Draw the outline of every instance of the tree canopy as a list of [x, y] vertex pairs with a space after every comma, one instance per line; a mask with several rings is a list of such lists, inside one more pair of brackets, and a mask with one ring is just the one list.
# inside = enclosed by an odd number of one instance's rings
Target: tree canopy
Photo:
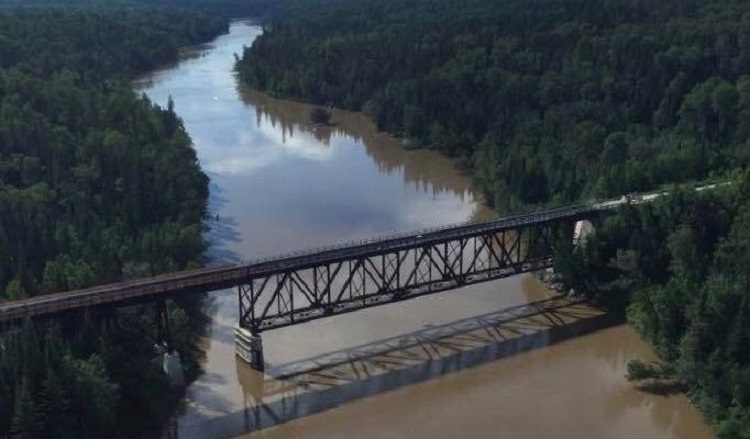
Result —
[[739, 0], [534, 0], [483, 1], [479, 0], [332, 0], [312, 2], [291, 1], [265, 24], [263, 34], [245, 52], [237, 67], [245, 83], [276, 95], [368, 112], [381, 129], [409, 138], [411, 143], [439, 150], [471, 165], [489, 200], [504, 209], [554, 202], [568, 202], [584, 197], [618, 195], [668, 183], [704, 179], [712, 173], [748, 164], [747, 117], [750, 110], [750, 20], [750, 3]]
[[[219, 16], [165, 6], [151, 7], [135, 4], [85, 6], [79, 1], [75, 6], [0, 8], [0, 300], [11, 300], [195, 266], [203, 264], [203, 218], [208, 197], [207, 178], [201, 171], [189, 137], [171, 105], [162, 109], [132, 91], [129, 81], [137, 74], [178, 59], [178, 48], [207, 40], [227, 30], [227, 20]], [[62, 438], [143, 437], [147, 431], [157, 431], [178, 401], [155, 357], [154, 341], [143, 334], [155, 334], [155, 320], [146, 309], [135, 308], [82, 316], [64, 316], [51, 323], [39, 322], [5, 330], [0, 335], [0, 437], [29, 438], [49, 437]], [[169, 306], [168, 315], [175, 345], [182, 355], [190, 377], [196, 377], [199, 352], [194, 342], [201, 329], [200, 297], [187, 297]]]
[[[238, 62], [237, 69], [245, 83], [275, 95], [367, 112], [381, 129], [458, 158], [471, 167], [492, 203], [504, 210], [612, 196], [720, 176], [727, 184], [699, 193], [670, 186], [671, 195], [652, 203], [626, 206], [600, 224], [591, 240], [555, 263], [572, 287], [604, 301], [612, 310], [626, 312], [631, 323], [652, 342], [664, 362], [658, 371], [685, 385], [723, 439], [750, 438], [750, 260], [750, 142], [750, 2], [739, 0], [389, 0], [331, 0], [308, 2], [291, 0], [264, 24], [264, 31]], [[632, 376], [647, 376], [650, 368], [636, 363], [629, 368]]]
[[[672, 188], [673, 194], [655, 202], [626, 207], [604, 221], [590, 240], [566, 261], [568, 279], [576, 290], [601, 298], [615, 310], [625, 311], [630, 322], [653, 343], [663, 362], [658, 369], [659, 374], [676, 380], [688, 389], [692, 398], [715, 425], [719, 439], [750, 438], [750, 382], [747, 378], [750, 367], [750, 326], [747, 315], [750, 282], [747, 267], [750, 244], [750, 172], [733, 173], [733, 183], [700, 193]], [[650, 378], [653, 368], [638, 364], [630, 374]]]

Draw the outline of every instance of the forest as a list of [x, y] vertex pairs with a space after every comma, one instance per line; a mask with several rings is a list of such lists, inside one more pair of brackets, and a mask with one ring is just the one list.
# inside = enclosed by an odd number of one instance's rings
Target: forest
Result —
[[750, 3], [739, 0], [595, 0], [513, 0], [488, 2], [479, 0], [357, 1], [330, 0], [312, 3], [292, 1], [265, 22], [264, 34], [247, 49], [237, 67], [245, 83], [271, 94], [367, 112], [380, 127], [416, 147], [432, 148], [455, 157], [472, 169], [491, 202], [505, 211], [531, 205], [566, 202], [643, 190], [667, 183], [698, 180], [748, 163], [746, 143], [750, 107], [750, 9]]
[[627, 206], [598, 226], [596, 233], [583, 247], [559, 257], [555, 268], [566, 274], [573, 288], [594, 298], [602, 299], [613, 311], [625, 312], [630, 323], [653, 344], [662, 361], [653, 365], [631, 360], [628, 377], [658, 393], [685, 391], [714, 425], [719, 439], [750, 438], [750, 286], [750, 274], [747, 269], [750, 258], [750, 172], [742, 171], [733, 174], [732, 184], [719, 187], [710, 192], [698, 192], [672, 187], [673, 194], [656, 202]]
[[[0, 9], [0, 300], [6, 301], [202, 265], [205, 245], [203, 235], [208, 189], [190, 139], [171, 105], [162, 109], [132, 91], [129, 81], [136, 75], [178, 59], [178, 48], [208, 40], [228, 29], [225, 16], [165, 6], [85, 4], [72, 6], [8, 8]], [[143, 334], [155, 333], [153, 311], [145, 306], [62, 318], [5, 329], [0, 337], [0, 437], [27, 438], [61, 438], [144, 437], [159, 430], [179, 399], [160, 368], [153, 341]], [[175, 346], [182, 355], [189, 380], [197, 375], [199, 355], [195, 342], [203, 326], [202, 295], [171, 302], [167, 311]]]
[[[264, 32], [236, 63], [240, 77], [249, 85], [274, 95], [366, 112], [381, 129], [401, 138], [407, 147], [431, 148], [455, 158], [474, 174], [491, 204], [506, 212], [667, 188], [672, 194], [653, 203], [629, 204], [597, 225], [596, 235], [581, 248], [562, 248], [554, 263], [572, 288], [604, 303], [614, 312], [621, 312], [654, 345], [662, 360], [659, 364], [630, 363], [631, 379], [655, 378], [669, 384], [659, 392], [684, 391], [703, 411], [721, 439], [750, 438], [750, 208], [750, 2], [739, 0], [422, 0], [362, 1], [324, 0], [313, 2], [290, 1], [264, 22]], [[696, 192], [691, 188], [709, 181], [724, 182], [710, 191]]]

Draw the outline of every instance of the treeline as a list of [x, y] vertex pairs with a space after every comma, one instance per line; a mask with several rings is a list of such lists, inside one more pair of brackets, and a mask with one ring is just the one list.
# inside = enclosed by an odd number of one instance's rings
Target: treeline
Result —
[[626, 310], [630, 321], [652, 342], [665, 362], [659, 367], [632, 363], [632, 377], [657, 376], [665, 384], [687, 391], [715, 425], [720, 439], [750, 438], [750, 175], [750, 2], [738, 0], [516, 0], [494, 1], [466, 0], [333, 0], [306, 2], [290, 0], [280, 14], [265, 22], [263, 34], [244, 53], [236, 68], [246, 83], [271, 94], [366, 111], [381, 127], [418, 147], [429, 147], [458, 158], [473, 168], [490, 201], [505, 210], [648, 190], [661, 185], [703, 180], [717, 175], [727, 183], [705, 191], [670, 189], [674, 194], [654, 202], [627, 206], [598, 226], [595, 235], [580, 249], [559, 249], [555, 264], [575, 290], [598, 296], [614, 310]]
[[[204, 14], [164, 7], [126, 6], [95, 7], [13, 8], [0, 11], [0, 300], [10, 300], [196, 266], [203, 264], [203, 220], [208, 196], [207, 178], [201, 171], [189, 137], [172, 107], [160, 108], [133, 92], [128, 81], [136, 74], [177, 59], [179, 47], [207, 40], [227, 30], [227, 21]], [[0, 336], [0, 437], [28, 438], [51, 437], [144, 437], [147, 431], [157, 430], [177, 402], [155, 354], [156, 326], [151, 308], [140, 308], [60, 317], [53, 323], [30, 323], [21, 328], [5, 328]], [[175, 346], [182, 355], [190, 378], [196, 376], [198, 356], [195, 339], [200, 330], [202, 297], [186, 297], [167, 310]]]
[[226, 23], [174, 10], [131, 11], [127, 10], [107, 10], [95, 12], [27, 11], [0, 15], [0, 231], [0, 288], [8, 299], [84, 286], [128, 276], [145, 275], [198, 263], [202, 252], [201, 220], [207, 197], [207, 178], [201, 173], [187, 133], [171, 108], [161, 109], [133, 93], [125, 79], [177, 57], [178, 47], [208, 39], [226, 29]]
[[272, 0], [0, 0], [0, 10], [5, 9], [56, 9], [69, 11], [76, 8], [87, 11], [94, 9], [129, 8], [141, 9], [144, 14], [156, 7], [167, 9], [188, 11], [211, 15], [214, 19], [225, 20], [238, 17], [261, 17], [277, 9], [278, 3]]
[[292, 1], [264, 26], [265, 32], [245, 52], [237, 67], [242, 79], [251, 86], [277, 95], [366, 111], [382, 129], [406, 138], [413, 145], [438, 149], [472, 166], [490, 201], [506, 209], [531, 204], [571, 201], [582, 197], [607, 196], [652, 188], [663, 183], [703, 179], [716, 172], [748, 164], [748, 116], [750, 112], [750, 50], [750, 3], [740, 0], [534, 0], [483, 1], [479, 0], [366, 0], [356, 1], [331, 0], [312, 2]]
[[603, 298], [613, 309], [627, 310], [628, 320], [652, 342], [663, 361], [661, 365], [630, 364], [630, 375], [637, 379], [648, 378], [647, 385], [656, 391], [687, 389], [690, 397], [716, 426], [719, 439], [750, 438], [750, 273], [747, 268], [750, 263], [750, 172], [734, 174], [732, 183], [701, 192], [673, 188], [674, 194], [657, 201], [625, 207], [604, 221], [585, 245], [572, 254], [560, 259], [557, 268], [566, 272], [575, 290]]

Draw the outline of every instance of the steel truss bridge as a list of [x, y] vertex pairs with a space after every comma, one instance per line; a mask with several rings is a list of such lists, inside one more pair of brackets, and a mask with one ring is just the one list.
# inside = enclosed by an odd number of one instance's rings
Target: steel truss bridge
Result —
[[573, 239], [573, 228], [577, 221], [589, 218], [599, 210], [582, 205], [567, 208], [421, 232], [348, 246], [299, 257], [255, 273], [239, 284], [240, 326], [255, 334], [267, 330], [301, 323], [328, 316], [340, 314], [478, 283], [551, 267], [553, 249], [558, 239]]
[[15, 322], [31, 317], [47, 316], [77, 309], [110, 306], [123, 306], [159, 300], [194, 291], [208, 291], [237, 287], [239, 307], [239, 326], [252, 334], [330, 316], [544, 268], [551, 266], [553, 248], [557, 239], [572, 240], [572, 231], [576, 222], [594, 217], [617, 206], [617, 202], [581, 205], [440, 228], [347, 244], [238, 265], [178, 272], [149, 278], [42, 296], [0, 304], [0, 325]]

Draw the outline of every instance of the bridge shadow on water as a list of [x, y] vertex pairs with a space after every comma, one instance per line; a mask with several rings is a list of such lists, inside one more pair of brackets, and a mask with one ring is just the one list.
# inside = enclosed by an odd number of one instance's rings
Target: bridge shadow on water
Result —
[[216, 438], [234, 437], [325, 411], [358, 399], [417, 383], [560, 342], [622, 323], [621, 319], [608, 314], [604, 310], [582, 301], [572, 301], [559, 296], [552, 298], [438, 325], [430, 326], [414, 332], [285, 364], [268, 365], [265, 375], [255, 372], [238, 359], [237, 370], [245, 397], [245, 409], [222, 417], [182, 426], [183, 430], [200, 431], [199, 437]]

